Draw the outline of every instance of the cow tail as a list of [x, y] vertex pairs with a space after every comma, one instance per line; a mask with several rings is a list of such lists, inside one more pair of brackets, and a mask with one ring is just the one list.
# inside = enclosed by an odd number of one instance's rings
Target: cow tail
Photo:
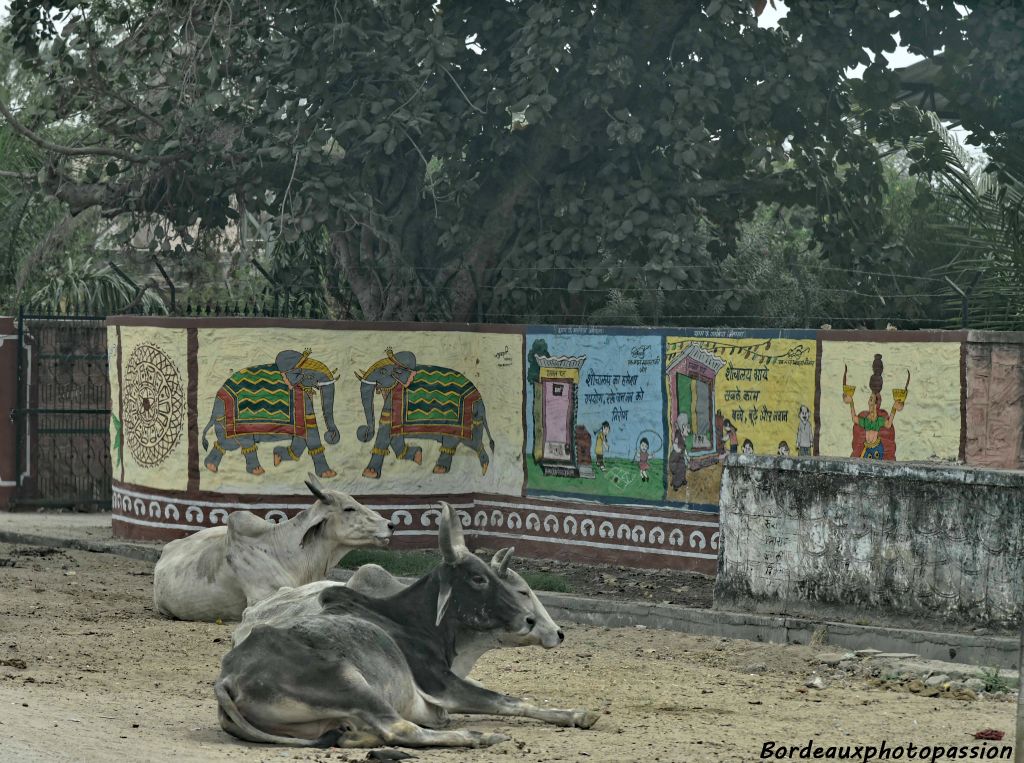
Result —
[[[213, 686], [219, 705], [219, 717], [222, 728], [229, 733], [246, 741], [262, 743], [309, 747], [318, 746], [326, 746], [328, 740], [324, 738], [311, 740], [273, 735], [260, 730], [253, 726], [242, 714], [235, 703], [231, 693], [231, 688], [225, 679], [218, 679]], [[323, 736], [331, 736], [331, 742], [336, 741], [337, 735], [336, 731]]]

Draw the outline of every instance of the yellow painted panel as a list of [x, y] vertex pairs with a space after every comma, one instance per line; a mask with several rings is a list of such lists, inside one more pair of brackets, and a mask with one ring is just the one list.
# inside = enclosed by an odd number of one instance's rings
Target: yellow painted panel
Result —
[[[200, 489], [220, 492], [286, 494], [304, 490], [303, 481], [315, 464], [307, 452], [292, 461], [286, 449], [293, 443], [287, 434], [274, 441], [258, 442], [256, 454], [263, 475], [249, 474], [241, 450], [228, 448], [217, 464], [210, 464], [218, 440], [215, 402], [224, 383], [242, 369], [274, 364], [280, 352], [310, 350], [310, 358], [337, 372], [333, 410], [341, 441], [330, 444], [320, 389], [312, 396], [314, 422], [324, 442], [324, 458], [335, 476], [321, 477], [325, 485], [355, 494], [437, 494], [471, 492], [521, 495], [523, 480], [522, 377], [523, 349], [520, 335], [421, 331], [339, 331], [267, 327], [258, 329], [198, 329], [198, 378]], [[495, 450], [486, 447], [487, 433], [482, 434], [489, 465], [485, 475], [478, 455], [465, 443], [457, 444], [448, 474], [433, 473], [442, 446], [438, 441], [410, 435], [405, 439], [410, 448], [422, 447], [421, 463], [397, 458], [392, 448], [386, 453], [379, 478], [365, 476], [375, 442], [360, 442], [356, 433], [365, 421], [360, 395], [363, 385], [356, 375], [387, 359], [388, 347], [398, 354], [412, 352], [417, 366], [443, 367], [460, 373], [480, 392]], [[384, 397], [374, 394], [374, 422], [377, 426]], [[285, 456], [275, 465], [274, 449]], [[223, 444], [237, 446], [244, 437]]]
[[[688, 470], [686, 484], [681, 486], [678, 466], [674, 475], [670, 448], [668, 495], [669, 500], [705, 504], [718, 504], [722, 458], [732, 450], [775, 456], [781, 450], [796, 458], [802, 445], [807, 456], [813, 440], [816, 342], [812, 339], [676, 337], [670, 336], [666, 339], [667, 405], [671, 448], [677, 441], [677, 409], [680, 400], [691, 399], [688, 415], [690, 431], [687, 443]], [[701, 389], [706, 389], [713, 377], [713, 409], [705, 408], [698, 414]], [[680, 396], [677, 387], [683, 385], [689, 389], [689, 394]]]
[[882, 356], [882, 410], [893, 412], [894, 392], [907, 388], [905, 407], [894, 414], [895, 456], [897, 461], [956, 460], [959, 454], [961, 425], [960, 344], [956, 342], [881, 342], [822, 342], [820, 393], [821, 422], [820, 455], [847, 457], [853, 456], [854, 425], [849, 404], [843, 401], [843, 375], [846, 368], [848, 385], [855, 388], [853, 395], [855, 411], [859, 414], [867, 410], [875, 354]]
[[[187, 486], [187, 469], [188, 455], [186, 330], [131, 326], [121, 326], [121, 362], [122, 374], [119, 409], [124, 413], [122, 423], [124, 478], [127, 483], [169, 490], [185, 490]], [[112, 387], [117, 388], [117, 364], [111, 366]], [[120, 469], [114, 466], [114, 474], [120, 477]], [[116, 328], [111, 328], [114, 338], [116, 343]], [[116, 466], [118, 456], [115, 452], [113, 462]]]

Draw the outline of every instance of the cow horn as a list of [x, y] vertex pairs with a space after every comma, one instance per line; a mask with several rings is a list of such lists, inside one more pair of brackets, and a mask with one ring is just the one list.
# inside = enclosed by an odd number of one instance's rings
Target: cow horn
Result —
[[445, 563], [450, 565], [454, 565], [465, 549], [465, 544], [461, 529], [461, 523], [455, 511], [446, 502], [440, 502], [442, 509], [439, 525], [438, 541], [440, 550]]
[[514, 551], [514, 547], [507, 547], [509, 548], [499, 550], [492, 558], [491, 565], [499, 577], [503, 578], [507, 577], [508, 567]]
[[316, 476], [312, 473], [308, 473], [308, 479], [304, 482], [311, 492], [317, 499], [326, 503], [329, 503], [330, 501], [323, 491], [323, 488]]
[[357, 379], [361, 382], [365, 379], [366, 372], [365, 371], [359, 372], [361, 371], [353, 371], [353, 372]]

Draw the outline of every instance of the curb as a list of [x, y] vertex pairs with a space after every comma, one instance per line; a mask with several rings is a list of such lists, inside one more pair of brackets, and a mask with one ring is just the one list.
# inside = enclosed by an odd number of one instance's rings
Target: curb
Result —
[[[858, 625], [824, 620], [691, 608], [675, 605], [609, 600], [537, 591], [538, 597], [554, 618], [569, 622], [604, 627], [635, 627], [666, 630], [706, 636], [785, 644], [810, 644], [813, 638], [817, 643], [840, 646], [852, 651], [871, 648], [886, 652], [911, 653], [925, 659], [1017, 670], [1019, 641], [1012, 638]], [[153, 563], [159, 559], [163, 547], [128, 543], [53, 537], [0, 530], [0, 543], [35, 545], [117, 555]], [[329, 578], [343, 582], [351, 576], [352, 571], [335, 569]], [[398, 578], [406, 584], [414, 581], [410, 578]]]
[[162, 547], [152, 547], [135, 544], [109, 541], [96, 541], [74, 538], [61, 538], [0, 530], [0, 543], [45, 546], [55, 548], [63, 548], [98, 553], [107, 553], [143, 561], [155, 563], [161, 555]]

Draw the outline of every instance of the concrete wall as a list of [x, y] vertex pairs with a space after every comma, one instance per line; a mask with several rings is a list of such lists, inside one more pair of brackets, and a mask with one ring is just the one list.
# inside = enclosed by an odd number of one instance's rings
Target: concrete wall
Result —
[[721, 495], [722, 548], [715, 594], [716, 606], [741, 606], [764, 610], [795, 612], [871, 608], [899, 615], [1005, 628], [1017, 625], [1024, 606], [1024, 473], [948, 466], [823, 459], [801, 461], [742, 456], [727, 460]]

